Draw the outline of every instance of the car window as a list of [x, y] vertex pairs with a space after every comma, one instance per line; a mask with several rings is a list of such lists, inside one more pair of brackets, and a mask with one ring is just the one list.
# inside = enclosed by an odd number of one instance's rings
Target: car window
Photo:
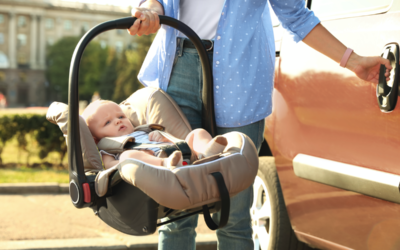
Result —
[[347, 17], [366, 15], [381, 13], [386, 12], [389, 10], [393, 0], [312, 0], [311, 4], [311, 8], [319, 18], [323, 20]]

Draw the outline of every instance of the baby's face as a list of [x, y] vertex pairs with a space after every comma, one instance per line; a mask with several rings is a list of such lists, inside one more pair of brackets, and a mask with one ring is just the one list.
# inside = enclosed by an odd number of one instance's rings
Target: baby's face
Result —
[[92, 134], [96, 141], [97, 141], [105, 137], [115, 137], [129, 134], [134, 131], [134, 127], [129, 120], [122, 111], [122, 109], [116, 104], [111, 102], [109, 103], [104, 103], [98, 106], [88, 122], [88, 126]]

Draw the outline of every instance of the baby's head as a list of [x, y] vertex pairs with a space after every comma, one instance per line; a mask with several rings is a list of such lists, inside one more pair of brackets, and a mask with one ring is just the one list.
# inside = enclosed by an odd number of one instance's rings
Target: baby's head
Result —
[[102, 138], [107, 137], [115, 137], [129, 134], [134, 131], [134, 127], [130, 121], [123, 112], [120, 106], [112, 101], [104, 100], [98, 100], [89, 104], [82, 114], [96, 143], [97, 144]]

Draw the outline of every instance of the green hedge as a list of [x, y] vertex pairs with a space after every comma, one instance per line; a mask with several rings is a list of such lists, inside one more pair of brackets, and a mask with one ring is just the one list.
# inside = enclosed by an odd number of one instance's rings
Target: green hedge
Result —
[[37, 141], [35, 151], [39, 151], [39, 159], [45, 159], [50, 152], [56, 152], [60, 154], [60, 166], [67, 152], [65, 140], [61, 131], [58, 126], [47, 121], [45, 115], [28, 114], [5, 115], [0, 116], [0, 164], [3, 163], [1, 155], [7, 143], [13, 139], [17, 139], [17, 144], [19, 149], [29, 153], [33, 146], [28, 144], [27, 135]]

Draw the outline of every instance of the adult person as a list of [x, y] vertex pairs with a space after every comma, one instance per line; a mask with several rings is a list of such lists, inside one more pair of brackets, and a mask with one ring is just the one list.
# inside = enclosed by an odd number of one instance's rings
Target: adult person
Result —
[[[140, 3], [139, 7], [132, 9], [132, 15], [138, 18], [128, 31], [132, 35], [145, 35], [158, 32], [139, 73], [139, 80], [146, 86], [158, 87], [168, 92], [178, 104], [187, 117], [193, 129], [201, 127], [201, 103], [202, 75], [198, 56], [190, 41], [183, 39], [184, 35], [172, 28], [160, 26], [158, 15], [166, 15], [182, 21], [195, 31], [209, 50], [208, 54], [213, 70], [215, 114], [218, 134], [234, 131], [239, 131], [248, 135], [259, 149], [263, 140], [264, 118], [271, 113], [275, 54], [273, 32], [267, 0], [247, 1], [204, 0], [200, 1], [192, 0], [147, 0]], [[380, 57], [362, 57], [348, 49], [321, 25], [314, 13], [306, 8], [304, 0], [269, 0], [270, 4], [284, 27], [292, 33], [294, 40], [303, 42], [354, 72], [357, 76], [366, 81], [377, 82], [381, 63], [391, 70], [390, 62]], [[242, 250], [253, 249], [251, 222], [249, 210], [252, 202], [252, 186], [231, 199], [231, 211], [228, 224], [224, 228], [217, 230], [218, 249], [231, 250], [235, 249]], [[165, 225], [159, 229], [159, 249], [195, 249], [195, 243], [197, 216], [193, 216]], [[390, 76], [387, 70], [386, 77]]]

